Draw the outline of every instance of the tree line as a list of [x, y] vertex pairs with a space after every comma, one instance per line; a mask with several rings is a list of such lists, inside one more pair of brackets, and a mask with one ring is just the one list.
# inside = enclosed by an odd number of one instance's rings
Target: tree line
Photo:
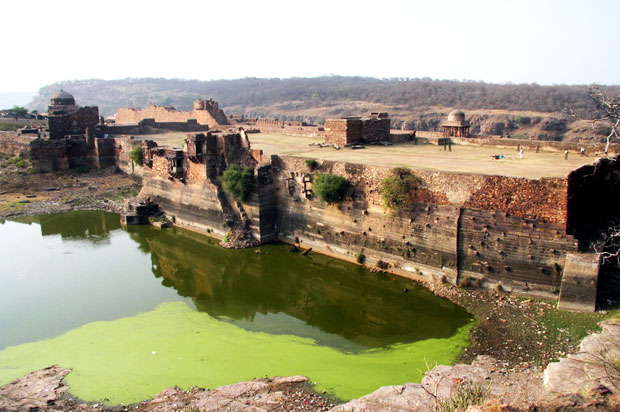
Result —
[[[111, 115], [120, 107], [145, 107], [151, 104], [171, 105], [180, 110], [189, 110], [196, 98], [212, 98], [219, 102], [221, 108], [233, 107], [239, 110], [280, 104], [286, 107], [294, 104], [295, 111], [319, 107], [337, 106], [347, 101], [360, 101], [380, 104], [405, 110], [431, 106], [457, 107], [463, 109], [496, 109], [550, 112], [567, 112], [572, 110], [584, 116], [593, 115], [596, 107], [589, 95], [589, 85], [563, 85], [543, 86], [535, 84], [493, 84], [475, 81], [437, 80], [426, 78], [397, 78], [383, 79], [363, 77], [324, 76], [311, 78], [293, 78], [281, 79], [247, 78], [232, 80], [219, 80], [209, 81], [155, 78], [132, 78], [116, 80], [105, 80], [95, 79], [60, 82], [43, 87], [29, 107], [44, 112], [50, 97], [61, 88], [73, 94], [80, 105], [98, 105], [103, 115]], [[609, 95], [620, 95], [620, 86], [600, 86]]]

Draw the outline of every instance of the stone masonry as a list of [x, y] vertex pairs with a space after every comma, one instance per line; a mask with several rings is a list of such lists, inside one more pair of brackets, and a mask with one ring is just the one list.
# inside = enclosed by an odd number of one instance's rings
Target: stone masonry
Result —
[[116, 116], [116, 124], [130, 124], [137, 123], [145, 119], [152, 119], [156, 122], [186, 122], [191, 119], [195, 120], [201, 125], [207, 125], [211, 128], [216, 128], [229, 124], [225, 114], [213, 100], [202, 100], [200, 99], [194, 102], [194, 107], [192, 111], [180, 111], [168, 106], [150, 106], [144, 109], [130, 108], [122, 108], [117, 111]]

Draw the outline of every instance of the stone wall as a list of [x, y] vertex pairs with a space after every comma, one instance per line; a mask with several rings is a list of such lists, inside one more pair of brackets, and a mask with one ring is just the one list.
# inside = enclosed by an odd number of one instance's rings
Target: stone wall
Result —
[[597, 239], [610, 225], [617, 224], [617, 212], [616, 207], [620, 202], [620, 165], [615, 158], [608, 159], [604, 158], [591, 165], [585, 165], [571, 172], [568, 177], [568, 208], [567, 229], [569, 233], [587, 242]]
[[167, 122], [178, 123], [184, 123], [191, 119], [195, 120], [199, 125], [207, 125], [212, 128], [217, 128], [223, 125], [229, 124], [223, 112], [219, 109], [216, 111], [210, 109], [186, 111], [179, 111], [171, 107], [163, 106], [150, 106], [144, 109], [128, 108], [122, 108], [117, 111], [116, 116], [116, 123], [120, 125], [130, 123], [128, 124], [137, 123], [144, 119], [152, 119], [156, 122], [161, 123]]
[[48, 120], [49, 134], [50, 139], [61, 139], [69, 135], [85, 135], [88, 128], [93, 134], [100, 121], [98, 107], [81, 107], [76, 111], [67, 115], [49, 116]]
[[281, 134], [291, 136], [318, 137], [325, 137], [325, 131], [323, 127], [317, 126], [291, 126], [287, 124], [283, 126], [260, 125], [260, 131], [264, 133]]
[[281, 128], [286, 126], [299, 127], [304, 126], [303, 122], [299, 121], [282, 121], [277, 119], [265, 118], [260, 118], [256, 120], [256, 125], [261, 127], [279, 127]]
[[344, 146], [346, 144], [355, 144], [361, 141], [362, 137], [362, 121], [358, 118], [345, 118], [341, 119], [325, 119], [325, 138], [327, 143], [329, 143], [340, 146]]
[[494, 285], [500, 283], [505, 286], [518, 287], [523, 290], [544, 288], [548, 291], [559, 291], [566, 253], [578, 251], [578, 243], [571, 235], [566, 235], [563, 227], [540, 220], [512, 217], [500, 212], [491, 212], [464, 208], [461, 212], [459, 227], [459, 271], [461, 278], [484, 279]]
[[225, 218], [217, 193], [217, 187], [206, 179], [200, 183], [185, 184], [177, 180], [171, 180], [146, 173], [143, 179], [143, 187], [140, 193], [140, 197], [151, 197], [165, 211], [168, 216], [174, 217], [175, 223], [179, 224], [190, 229], [211, 233], [220, 237], [224, 236], [227, 230], [222, 224]]
[[387, 113], [371, 113], [371, 117], [362, 119], [357, 117], [334, 119], [325, 119], [325, 138], [327, 143], [342, 146], [349, 144], [353, 144], [384, 141], [390, 141], [390, 128], [391, 120], [387, 117]]
[[391, 120], [388, 118], [371, 118], [362, 120], [362, 133], [361, 137], [363, 141], [370, 142], [388, 141], [390, 137], [390, 132]]
[[16, 132], [10, 132], [0, 131], [0, 153], [7, 154], [11, 156], [16, 156], [21, 155], [25, 157], [29, 156], [30, 148], [30, 143], [37, 138], [36, 137], [28, 136], [21, 136]]
[[[620, 165], [616, 158], [604, 158], [591, 165], [585, 165], [571, 172], [568, 177], [568, 196], [567, 231], [580, 240], [582, 250], [594, 252], [593, 243], [604, 238], [612, 227], [618, 227], [618, 216], [616, 208], [620, 201]], [[599, 282], [600, 298], [615, 300], [620, 296], [620, 268], [617, 264], [617, 260], [613, 258], [608, 260], [603, 260], [600, 272]], [[615, 253], [619, 247], [615, 244], [609, 246], [606, 251]]]
[[407, 210], [397, 212], [385, 210], [381, 204], [380, 189], [382, 180], [391, 173], [391, 168], [324, 161], [316, 171], [342, 175], [353, 184], [345, 201], [336, 205], [328, 205], [305, 195], [305, 189], [312, 187], [303, 176], [311, 174], [302, 158], [272, 156], [278, 211], [277, 226], [280, 238], [288, 242], [301, 241], [302, 245], [345, 259], [352, 260], [362, 253], [370, 266], [380, 265], [407, 277], [438, 280], [444, 277], [454, 283], [477, 279], [482, 286], [493, 287], [500, 282], [507, 289], [552, 297], [558, 291], [566, 252], [578, 252], [577, 242], [565, 233], [567, 184], [565, 179], [544, 179], [538, 180], [462, 174], [423, 170], [412, 170], [422, 183], [415, 198], [417, 203]]
[[104, 125], [100, 127], [100, 135], [108, 134], [109, 135], [138, 135], [150, 133], [153, 133], [153, 129], [157, 130], [193, 132], [209, 131], [209, 125], [201, 125], [194, 119], [190, 119], [184, 122], [157, 122], [153, 119], [144, 119], [135, 124]]

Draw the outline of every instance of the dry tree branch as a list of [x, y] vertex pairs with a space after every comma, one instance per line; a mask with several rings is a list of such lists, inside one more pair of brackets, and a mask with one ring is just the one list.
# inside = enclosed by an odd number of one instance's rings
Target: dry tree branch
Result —
[[612, 121], [614, 125], [610, 126], [610, 131], [606, 138], [605, 153], [607, 156], [612, 137], [615, 137], [620, 140], [620, 136], [618, 134], [618, 127], [620, 124], [620, 96], [609, 96], [602, 92], [598, 85], [591, 86], [589, 95], [595, 103], [596, 107], [600, 114], [599, 118], [591, 119], [592, 129], [596, 123], [602, 121]]
[[602, 239], [594, 243], [593, 247], [595, 251], [601, 258], [605, 262], [612, 260], [616, 260], [619, 265], [620, 263], [620, 225], [616, 224], [608, 228], [607, 232], [603, 235]]

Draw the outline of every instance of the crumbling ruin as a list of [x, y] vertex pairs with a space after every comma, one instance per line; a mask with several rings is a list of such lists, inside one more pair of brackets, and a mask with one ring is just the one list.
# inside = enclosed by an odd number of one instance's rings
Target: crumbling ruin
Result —
[[186, 122], [190, 120], [194, 120], [201, 125], [206, 125], [212, 128], [216, 128], [230, 124], [225, 114], [219, 107], [218, 103], [210, 99], [207, 100], [199, 99], [194, 102], [193, 110], [189, 111], [178, 111], [174, 107], [153, 105], [144, 109], [130, 108], [122, 108], [117, 111], [115, 120], [117, 124], [132, 124], [137, 123], [145, 119], [152, 119], [156, 122]]
[[338, 119], [325, 119], [325, 136], [326, 142], [334, 145], [341, 146], [384, 141], [390, 141], [390, 120], [387, 113], [372, 112], [367, 118], [355, 117], [349, 117]]

